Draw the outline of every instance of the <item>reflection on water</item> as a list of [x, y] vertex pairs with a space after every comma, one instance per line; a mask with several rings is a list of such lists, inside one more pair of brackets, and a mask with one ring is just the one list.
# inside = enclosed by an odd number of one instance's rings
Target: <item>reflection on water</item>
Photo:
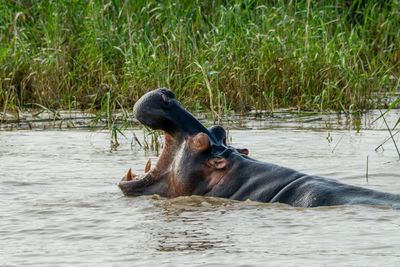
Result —
[[[396, 266], [400, 261], [400, 218], [398, 210], [365, 206], [324, 207], [309, 209], [291, 207], [286, 205], [236, 201], [195, 196], [170, 199], [154, 196], [130, 198], [122, 196], [116, 184], [131, 166], [138, 173], [142, 172], [149, 155], [153, 160], [157, 157], [132, 146], [129, 138], [120, 140], [121, 144], [117, 151], [110, 151], [107, 132], [89, 132], [85, 130], [0, 131], [0, 266], [83, 266], [104, 265], [108, 266], [157, 264], [171, 266], [183, 265], [188, 266], [277, 265], [304, 266], [346, 265], [353, 266], [382, 264]], [[232, 129], [242, 127], [253, 130], [234, 129], [230, 131], [233, 145], [248, 148], [251, 157], [286, 166], [311, 174], [334, 178], [347, 183], [400, 194], [400, 163], [393, 145], [389, 142], [377, 153], [374, 148], [388, 136], [381, 123], [365, 127], [373, 119], [369, 116], [360, 117], [361, 130], [358, 134], [355, 125], [333, 119], [330, 115], [310, 122], [266, 122], [260, 119], [231, 122]], [[369, 180], [365, 176], [367, 155], [369, 159]], [[393, 124], [397, 115], [388, 119]]]

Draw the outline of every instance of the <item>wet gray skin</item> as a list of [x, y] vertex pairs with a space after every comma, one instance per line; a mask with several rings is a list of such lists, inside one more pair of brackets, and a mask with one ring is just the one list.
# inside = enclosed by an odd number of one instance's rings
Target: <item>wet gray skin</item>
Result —
[[221, 126], [215, 126], [207, 129], [177, 101], [170, 90], [162, 88], [147, 93], [135, 104], [134, 111], [135, 115], [139, 121], [150, 128], [163, 130], [165, 139], [163, 150], [155, 166], [146, 173], [141, 175], [134, 175], [131, 171], [119, 182], [119, 187], [126, 196], [135, 196], [157, 194], [166, 197], [197, 195], [227, 198], [237, 200], [250, 200], [262, 202], [276, 202], [303, 207], [327, 206], [353, 204], [362, 204], [400, 208], [400, 196], [345, 184], [331, 179], [307, 175], [288, 168], [255, 160], [247, 156], [247, 149], [237, 149], [226, 145], [226, 132]]

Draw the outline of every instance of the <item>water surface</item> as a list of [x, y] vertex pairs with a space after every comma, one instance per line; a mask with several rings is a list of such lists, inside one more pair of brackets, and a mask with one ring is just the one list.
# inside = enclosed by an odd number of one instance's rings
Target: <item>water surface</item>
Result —
[[[127, 139], [121, 138], [118, 150], [110, 150], [108, 131], [95, 132], [79, 129], [64, 130], [28, 130], [0, 131], [0, 266], [112, 266], [157, 264], [167, 266], [266, 266], [327, 266], [365, 266], [382, 264], [394, 266], [400, 264], [400, 210], [367, 206], [326, 207], [303, 209], [280, 204], [266, 204], [247, 201], [243, 202], [194, 196], [169, 199], [153, 196], [129, 198], [123, 196], [116, 184], [130, 167], [141, 173], [149, 156], [155, 163], [156, 155], [131, 145], [132, 131], [141, 137], [143, 132], [138, 129], [126, 130]], [[328, 117], [308, 123], [287, 121], [281, 124], [260, 119], [230, 122], [233, 129], [229, 131], [234, 146], [249, 148], [251, 157], [293, 168], [306, 173], [338, 179], [342, 182], [400, 194], [400, 166], [394, 146], [389, 142], [376, 152], [375, 148], [389, 135], [382, 123], [370, 124], [376, 114], [361, 117], [361, 130], [358, 134], [353, 124], [342, 118]], [[368, 182], [366, 178], [366, 162], [369, 158]], [[396, 120], [396, 116], [388, 120], [392, 123]]]

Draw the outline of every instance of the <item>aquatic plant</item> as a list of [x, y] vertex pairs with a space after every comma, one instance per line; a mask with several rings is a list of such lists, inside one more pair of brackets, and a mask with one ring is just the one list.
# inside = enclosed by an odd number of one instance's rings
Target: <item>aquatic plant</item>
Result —
[[385, 124], [389, 134], [389, 137], [384, 140], [375, 150], [377, 151], [381, 146], [382, 148], [384, 143], [385, 144], [388, 140], [392, 140], [398, 155], [400, 161], [400, 151], [394, 137], [396, 135], [400, 132], [400, 130], [394, 133], [393, 132], [398, 126], [400, 123], [400, 117], [392, 128], [389, 126], [385, 118], [385, 115], [391, 110], [399, 103], [400, 103], [400, 97], [399, 97], [392, 103], [384, 113], [381, 110], [380, 112], [381, 114], [374, 122], [382, 118]]
[[112, 110], [115, 106], [130, 107], [144, 92], [157, 87], [168, 87], [174, 90], [179, 100], [191, 110], [205, 110], [216, 116], [225, 110], [243, 110], [254, 109], [273, 110], [279, 107], [293, 107], [297, 110], [355, 110], [387, 106], [382, 96], [395, 92], [399, 86], [400, 42], [400, 1], [342, 1], [334, 0], [312, 1], [261, 1], [247, 0], [225, 1], [142, 1], [105, 0], [101, 1], [9, 1], [1, 0], [0, 6], [0, 104], [4, 110], [22, 108], [36, 103], [53, 110], [63, 108], [89, 109], [103, 112], [104, 97], [120, 103], [109, 103]]

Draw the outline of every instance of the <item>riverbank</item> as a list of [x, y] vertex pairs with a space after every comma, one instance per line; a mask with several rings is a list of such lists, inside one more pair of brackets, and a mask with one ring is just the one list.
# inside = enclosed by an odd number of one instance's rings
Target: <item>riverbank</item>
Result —
[[[366, 130], [371, 130], [388, 131], [383, 119], [378, 119], [381, 115], [381, 110], [370, 110], [363, 112], [348, 114], [350, 113], [332, 111], [322, 112], [294, 112], [288, 109], [280, 109], [271, 114], [270, 112], [253, 110], [245, 113], [230, 112], [221, 117], [221, 121], [217, 122], [211, 119], [209, 113], [194, 113], [194, 116], [202, 123], [208, 127], [217, 124], [224, 126], [228, 130], [292, 129], [314, 130], [318, 129], [331, 130], [347, 130], [351, 132], [358, 132]], [[46, 112], [39, 112], [32, 110], [27, 110], [19, 114], [13, 113], [7, 113], [4, 120], [0, 124], [0, 130], [56, 130], [79, 129], [100, 130], [102, 129], [112, 131], [106, 118], [98, 118], [95, 113], [80, 111], [68, 112], [70, 111], [57, 111], [56, 113]], [[121, 110], [113, 114], [112, 120], [111, 124], [125, 133], [129, 133], [133, 129], [143, 128], [142, 124], [138, 122], [132, 113], [125, 113]], [[400, 114], [400, 109], [394, 109], [385, 115], [385, 119], [390, 127], [394, 127], [398, 121]], [[146, 135], [151, 134], [150, 128], [143, 131]], [[394, 133], [398, 134], [396, 129]], [[0, 118], [2, 114], [0, 111]]]

